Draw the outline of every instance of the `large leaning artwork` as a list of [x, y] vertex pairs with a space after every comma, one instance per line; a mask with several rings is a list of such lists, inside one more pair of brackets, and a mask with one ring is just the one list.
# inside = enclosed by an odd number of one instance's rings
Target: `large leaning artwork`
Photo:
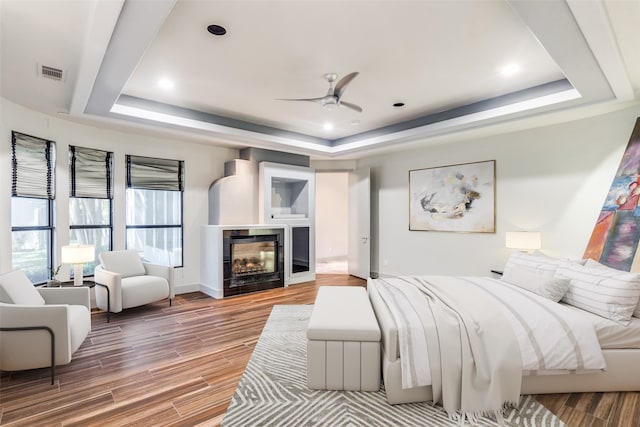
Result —
[[640, 271], [640, 254], [637, 250], [640, 237], [640, 208], [639, 204], [640, 192], [640, 118], [638, 118], [626, 149], [603, 206], [584, 254], [584, 258], [590, 258], [610, 267], [628, 271]]
[[415, 170], [409, 171], [409, 209], [410, 213], [409, 224], [409, 230], [434, 231], [472, 232], [495, 233], [495, 160]]

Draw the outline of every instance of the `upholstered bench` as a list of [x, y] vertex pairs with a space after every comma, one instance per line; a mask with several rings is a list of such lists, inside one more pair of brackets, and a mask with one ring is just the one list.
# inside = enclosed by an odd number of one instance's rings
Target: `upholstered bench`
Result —
[[380, 384], [380, 330], [365, 287], [326, 286], [319, 289], [307, 330], [307, 385], [313, 389], [347, 390], [378, 391]]

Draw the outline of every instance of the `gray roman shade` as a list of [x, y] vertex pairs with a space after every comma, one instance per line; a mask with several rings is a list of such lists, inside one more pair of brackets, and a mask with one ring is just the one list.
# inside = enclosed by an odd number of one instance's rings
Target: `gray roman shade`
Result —
[[127, 188], [131, 188], [151, 190], [179, 191], [183, 191], [183, 177], [184, 161], [172, 160], [126, 155], [127, 169]]
[[23, 197], [55, 199], [55, 142], [12, 131], [12, 197]]
[[88, 148], [73, 146], [69, 146], [69, 155], [70, 189], [70, 197], [87, 198], [112, 199], [112, 163], [113, 153], [105, 151]]

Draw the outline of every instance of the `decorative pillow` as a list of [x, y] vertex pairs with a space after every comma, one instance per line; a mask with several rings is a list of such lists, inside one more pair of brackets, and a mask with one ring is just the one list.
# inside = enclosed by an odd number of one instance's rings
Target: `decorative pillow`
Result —
[[[611, 267], [609, 267], [596, 261], [592, 259], [586, 259], [584, 264], [586, 267], [593, 268], [598, 268], [607, 269], [614, 272], [624, 272], [621, 270], [615, 269]], [[640, 319], [640, 302], [639, 300], [638, 304], [635, 309], [633, 315], [635, 317], [639, 317]]]
[[573, 264], [558, 268], [555, 277], [570, 279], [570, 286], [562, 301], [579, 308], [623, 324], [628, 324], [640, 298], [640, 275], [611, 269], [595, 268]]
[[5, 303], [25, 305], [44, 305], [45, 301], [40, 294], [35, 288], [33, 284], [21, 270], [16, 270], [14, 271], [0, 275], [0, 301]]
[[503, 279], [510, 281], [506, 278], [511, 274], [510, 270], [514, 268], [523, 269], [533, 273], [548, 277], [553, 277], [559, 266], [572, 263], [569, 261], [557, 259], [540, 253], [532, 254], [517, 251], [512, 253], [508, 259], [504, 269]]
[[120, 250], [118, 251], [104, 252], [99, 255], [101, 263], [106, 270], [112, 272], [120, 274], [124, 278], [143, 275], [145, 274], [145, 269], [139, 254], [134, 250]]
[[504, 274], [502, 279], [514, 285], [544, 297], [557, 303], [566, 293], [570, 285], [570, 280], [561, 278], [551, 277], [542, 274], [536, 273], [520, 267], [513, 266], [509, 270], [509, 274]]

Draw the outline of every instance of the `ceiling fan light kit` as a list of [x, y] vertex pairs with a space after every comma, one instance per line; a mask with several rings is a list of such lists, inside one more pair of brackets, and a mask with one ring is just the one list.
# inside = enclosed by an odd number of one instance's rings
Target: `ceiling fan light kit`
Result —
[[359, 73], [357, 72], [352, 72], [341, 79], [334, 85], [338, 76], [336, 73], [326, 73], [323, 77], [329, 84], [329, 88], [326, 95], [322, 97], [314, 98], [279, 99], [279, 100], [290, 101], [298, 101], [320, 103], [324, 108], [333, 109], [342, 106], [349, 108], [357, 112], [362, 112], [363, 110], [359, 105], [347, 102], [341, 100], [342, 96], [347, 86]]

